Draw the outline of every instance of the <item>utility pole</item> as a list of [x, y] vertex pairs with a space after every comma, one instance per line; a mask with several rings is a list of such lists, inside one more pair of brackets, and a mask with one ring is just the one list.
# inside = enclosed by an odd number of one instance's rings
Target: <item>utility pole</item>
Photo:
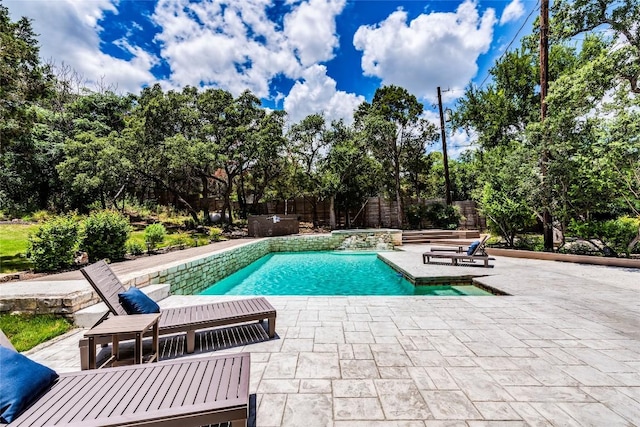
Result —
[[553, 252], [553, 224], [550, 210], [551, 198], [551, 190], [548, 181], [547, 176], [549, 156], [548, 145], [548, 136], [544, 123], [547, 116], [547, 106], [546, 99], [548, 87], [548, 57], [549, 45], [548, 41], [549, 29], [549, 0], [541, 0], [540, 15], [540, 97], [541, 109], [540, 116], [542, 127], [542, 141], [541, 168], [543, 192], [543, 227], [544, 251], [549, 252]]
[[449, 173], [448, 160], [446, 142], [446, 137], [445, 122], [442, 103], [441, 94], [441, 89], [439, 86], [437, 89], [439, 109], [441, 130], [441, 134], [443, 154], [443, 159], [445, 178], [445, 183], [446, 195], [445, 199], [448, 206], [452, 205], [452, 200]]

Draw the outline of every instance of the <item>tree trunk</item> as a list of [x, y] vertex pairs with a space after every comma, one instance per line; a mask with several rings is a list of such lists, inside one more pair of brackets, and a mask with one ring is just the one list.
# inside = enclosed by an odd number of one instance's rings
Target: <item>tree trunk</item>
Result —
[[336, 228], [336, 224], [335, 203], [335, 199], [333, 194], [330, 198], [329, 218], [330, 226], [332, 230]]
[[398, 228], [401, 229], [403, 228], [403, 213], [401, 195], [400, 180], [399, 159], [397, 159], [395, 166], [395, 188], [397, 208], [397, 214]]
[[208, 185], [208, 178], [205, 176], [201, 176], [202, 188], [202, 197], [204, 202], [202, 207], [203, 217], [203, 221], [206, 225], [211, 223], [209, 212], [208, 192], [209, 194]]

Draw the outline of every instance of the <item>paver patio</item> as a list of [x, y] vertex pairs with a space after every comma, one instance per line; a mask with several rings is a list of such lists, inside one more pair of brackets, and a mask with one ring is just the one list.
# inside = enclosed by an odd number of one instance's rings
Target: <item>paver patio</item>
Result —
[[[438, 297], [267, 297], [278, 311], [277, 339], [221, 350], [226, 352], [249, 351], [252, 359], [251, 392], [255, 394], [255, 425], [260, 426], [525, 426], [640, 426], [640, 270], [498, 257], [492, 270], [422, 264], [423, 245], [406, 245], [405, 252], [390, 254], [396, 264], [434, 274], [438, 271], [487, 275], [477, 281], [507, 292], [510, 296]], [[76, 330], [57, 340], [28, 352], [30, 357], [58, 371], [79, 370], [80, 364], [77, 345], [83, 331]], [[162, 307], [192, 304], [222, 297], [172, 296], [160, 302]]]

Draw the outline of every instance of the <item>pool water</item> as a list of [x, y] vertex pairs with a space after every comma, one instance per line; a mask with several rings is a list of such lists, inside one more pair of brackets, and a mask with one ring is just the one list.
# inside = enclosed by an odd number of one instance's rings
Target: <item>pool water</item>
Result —
[[471, 295], [489, 295], [489, 293], [470, 285], [452, 286], [415, 286], [378, 258], [376, 253], [358, 252], [329, 251], [325, 252], [288, 252], [268, 254], [246, 267], [205, 289], [199, 295], [388, 295], [427, 295], [448, 296]]

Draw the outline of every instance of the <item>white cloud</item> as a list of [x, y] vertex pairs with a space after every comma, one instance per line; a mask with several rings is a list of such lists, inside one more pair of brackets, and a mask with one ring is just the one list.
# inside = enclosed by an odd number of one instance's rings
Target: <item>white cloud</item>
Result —
[[246, 89], [263, 98], [269, 97], [269, 81], [279, 73], [291, 79], [301, 78], [304, 69], [311, 64], [332, 59], [337, 42], [335, 18], [344, 9], [344, 0], [308, 0], [297, 5], [283, 18], [283, 28], [268, 18], [266, 8], [272, 2], [265, 0], [245, 0], [223, 5], [220, 0], [195, 3], [185, 0], [160, 0], [153, 15], [153, 21], [163, 29], [155, 38], [162, 43], [161, 55], [171, 68], [171, 84], [180, 87], [188, 84], [220, 87], [237, 95]]
[[493, 28], [496, 22], [494, 9], [487, 9], [481, 17], [473, 0], [467, 0], [451, 13], [436, 12], [428, 14], [422, 14], [407, 24], [407, 13], [401, 10], [392, 13], [387, 19], [376, 25], [360, 27], [354, 35], [353, 45], [363, 53], [361, 64], [364, 74], [381, 78], [384, 84], [393, 84], [401, 86], [420, 98], [435, 99], [437, 86], [460, 91], [478, 71], [476, 62], [479, 55], [488, 51], [493, 37]]
[[352, 123], [354, 110], [364, 101], [364, 97], [336, 90], [336, 81], [326, 75], [326, 67], [319, 65], [314, 65], [303, 71], [303, 80], [297, 81], [284, 101], [284, 108], [288, 113], [288, 119], [292, 122], [298, 122], [308, 115], [316, 113], [324, 113], [327, 122], [337, 119], [344, 119], [346, 123]]
[[155, 79], [150, 70], [157, 61], [154, 56], [143, 50], [127, 43], [121, 44], [133, 57], [129, 60], [118, 59], [100, 52], [100, 28], [97, 24], [106, 12], [117, 13], [117, 8], [111, 0], [78, 1], [70, 0], [46, 1], [17, 1], [9, 0], [7, 5], [14, 21], [23, 16], [30, 18], [35, 32], [39, 34], [40, 54], [44, 61], [52, 60], [59, 65], [63, 63], [76, 71], [86, 82], [90, 89], [99, 81], [117, 88], [118, 91], [138, 92], [142, 85], [150, 83]]
[[504, 25], [517, 20], [524, 15], [525, 12], [523, 4], [518, 0], [512, 0], [512, 2], [507, 5], [504, 10], [500, 19], [500, 25]]

